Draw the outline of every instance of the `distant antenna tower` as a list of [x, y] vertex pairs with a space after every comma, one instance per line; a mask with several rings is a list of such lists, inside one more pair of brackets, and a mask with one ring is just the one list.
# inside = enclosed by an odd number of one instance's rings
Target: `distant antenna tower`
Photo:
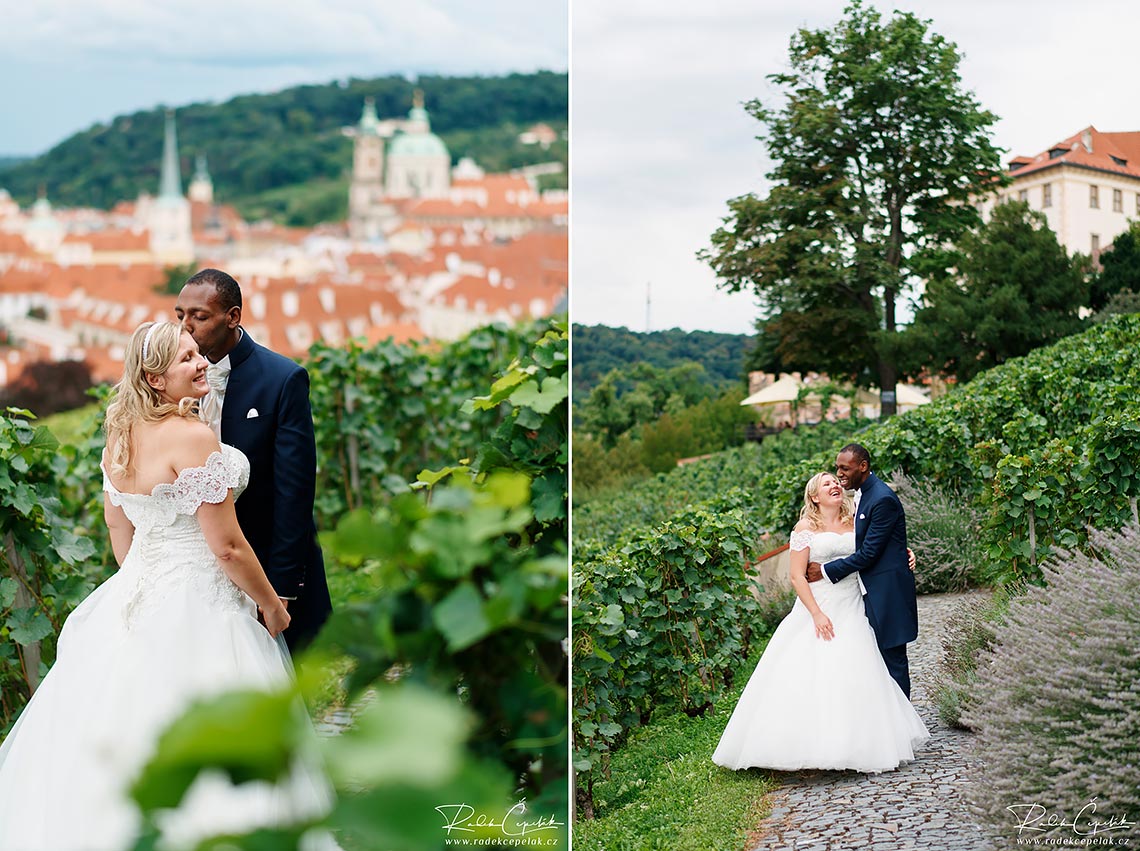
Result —
[[651, 282], [647, 282], [646, 291], [646, 303], [645, 328], [647, 333], [651, 331]]

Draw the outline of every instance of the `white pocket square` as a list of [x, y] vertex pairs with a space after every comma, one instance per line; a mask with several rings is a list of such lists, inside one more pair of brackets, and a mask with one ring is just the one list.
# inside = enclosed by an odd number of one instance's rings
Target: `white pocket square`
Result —
[[251, 408], [248, 412], [246, 416], [247, 419], [250, 419], [259, 417], [259, 413], [256, 408]]

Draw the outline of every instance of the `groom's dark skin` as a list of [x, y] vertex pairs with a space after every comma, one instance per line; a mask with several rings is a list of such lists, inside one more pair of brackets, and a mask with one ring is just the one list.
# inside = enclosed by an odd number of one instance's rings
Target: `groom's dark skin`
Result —
[[[858, 461], [853, 453], [845, 451], [838, 455], [836, 463], [836, 476], [844, 490], [858, 490], [866, 480], [870, 472], [869, 466], [866, 460]], [[808, 582], [814, 582], [823, 578], [821, 563], [817, 562], [809, 562], [805, 575]]]

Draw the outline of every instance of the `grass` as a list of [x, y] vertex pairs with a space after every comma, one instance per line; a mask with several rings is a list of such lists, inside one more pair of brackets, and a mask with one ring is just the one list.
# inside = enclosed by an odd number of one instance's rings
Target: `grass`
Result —
[[650, 724], [633, 732], [625, 745], [612, 756], [610, 779], [595, 783], [594, 795], [597, 818], [578, 821], [572, 826], [574, 851], [737, 851], [745, 848], [748, 837], [769, 811], [765, 796], [778, 785], [771, 775], [761, 770], [732, 771], [716, 765], [710, 760], [731, 712], [760, 654], [759, 648], [740, 669], [733, 693], [704, 717], [696, 718], [662, 708], [655, 712]]
[[94, 430], [96, 421], [101, 415], [101, 404], [96, 401], [82, 407], [48, 416], [32, 422], [36, 425], [45, 425], [62, 445], [69, 445], [76, 446], [86, 441]]

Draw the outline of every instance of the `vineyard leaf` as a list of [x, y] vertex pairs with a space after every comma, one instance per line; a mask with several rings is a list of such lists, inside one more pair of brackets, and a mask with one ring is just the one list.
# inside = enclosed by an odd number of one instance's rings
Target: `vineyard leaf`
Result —
[[491, 626], [483, 611], [483, 599], [472, 583], [464, 581], [433, 608], [432, 617], [434, 623], [447, 640], [449, 651], [456, 652], [464, 649], [475, 643], [489, 633]]
[[549, 375], [543, 380], [541, 388], [535, 380], [529, 380], [518, 387], [510, 396], [510, 401], [518, 406], [530, 408], [539, 413], [548, 413], [568, 395], [568, 387], [564, 377], [560, 379]]
[[47, 637], [53, 632], [53, 627], [45, 614], [37, 609], [28, 608], [13, 611], [7, 621], [11, 639], [21, 645], [26, 646]]

